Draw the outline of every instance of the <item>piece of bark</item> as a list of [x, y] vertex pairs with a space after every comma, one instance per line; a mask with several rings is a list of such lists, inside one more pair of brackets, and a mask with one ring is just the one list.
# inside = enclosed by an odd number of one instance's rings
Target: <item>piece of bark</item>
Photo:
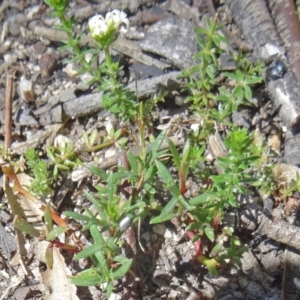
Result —
[[172, 66], [170, 64], [163, 62], [148, 55], [143, 52], [140, 46], [137, 42], [134, 42], [123, 38], [119, 38], [112, 44], [112, 48], [117, 51], [123, 54], [133, 58], [138, 61], [146, 65], [150, 66], [154, 66], [158, 68], [163, 70], [164, 69], [169, 68]]
[[61, 103], [67, 102], [77, 98], [77, 93], [82, 93], [88, 90], [89, 86], [85, 85], [80, 84], [80, 85], [64, 90], [60, 91], [58, 94], [50, 96], [46, 104], [40, 107], [34, 111], [33, 112], [35, 116], [39, 116], [49, 112], [53, 107]]
[[287, 247], [285, 251], [284, 258], [284, 270], [282, 286], [282, 300], [298, 300], [300, 295], [300, 291], [295, 287], [295, 283], [294, 282], [295, 278], [299, 278], [300, 270], [300, 250], [291, 247]]
[[260, 56], [260, 51], [263, 46], [269, 43], [280, 46], [283, 44], [276, 30], [272, 19], [270, 15], [267, 7], [265, 1], [261, 0], [246, 0], [242, 1], [238, 0], [227, 0], [226, 2], [229, 7], [235, 22], [241, 30], [247, 42], [250, 43], [253, 48], [254, 52], [257, 56]]
[[273, 240], [295, 248], [300, 250], [300, 227], [292, 225], [282, 220], [272, 220], [272, 219], [265, 210], [255, 203], [250, 203], [232, 212], [225, 213], [224, 218], [228, 225], [243, 230], [247, 230], [250, 232], [254, 232], [265, 236]]
[[38, 127], [38, 123], [37, 121], [28, 109], [19, 109], [17, 113], [15, 115], [14, 121], [20, 125], [23, 126], [27, 126]]
[[53, 125], [48, 125], [42, 130], [37, 131], [37, 132], [30, 137], [29, 137], [27, 141], [23, 142], [14, 142], [11, 147], [11, 148], [15, 153], [20, 154], [24, 154], [28, 148], [35, 148], [42, 144], [46, 142], [46, 147], [52, 145], [54, 139], [58, 132], [63, 126], [63, 124], [55, 124]]
[[102, 97], [103, 92], [98, 92], [100, 93], [91, 94], [82, 96], [71, 100], [63, 104], [63, 109], [66, 115], [72, 118], [76, 118], [85, 116], [98, 112], [102, 109], [101, 105]]
[[5, 257], [9, 260], [12, 256], [13, 253], [17, 251], [17, 246], [15, 238], [5, 230], [1, 224], [0, 222], [0, 247]]
[[170, 60], [173, 64], [179, 68], [187, 68], [195, 65], [194, 56], [199, 49], [195, 36], [194, 30], [195, 26], [193, 22], [183, 19], [172, 17], [160, 21], [151, 26], [144, 39], [140, 41], [141, 48], [145, 51], [157, 54]]
[[300, 133], [295, 132], [294, 134], [291, 130], [289, 130], [285, 133], [284, 152], [284, 158], [286, 163], [289, 164], [300, 166], [300, 153], [299, 149], [300, 141]]
[[61, 105], [57, 105], [48, 112], [47, 112], [40, 116], [39, 123], [42, 126], [61, 123], [63, 122], [63, 118], [62, 107]]
[[284, 258], [284, 272], [282, 280], [282, 294], [284, 300], [297, 300], [297, 290], [294, 283], [294, 278], [300, 278], [300, 228], [281, 220], [272, 220], [268, 213], [255, 203], [251, 203], [244, 206], [234, 212], [229, 213], [225, 213], [224, 218], [228, 225], [237, 228], [247, 230], [253, 233], [257, 233], [275, 241], [287, 245]]
[[136, 64], [132, 64], [129, 68], [131, 76], [131, 77], [133, 80], [138, 79], [143, 79], [150, 78], [163, 75], [164, 74], [163, 70], [159, 69], [156, 67], [152, 65], [147, 65], [140, 63], [134, 63]]
[[127, 86], [129, 90], [135, 93], [136, 97], [139, 99], [149, 99], [154, 95], [161, 92], [179, 90], [182, 83], [181, 79], [178, 78], [181, 72], [172, 72], [163, 75], [151, 78], [138, 80], [137, 82], [132, 82]]
[[177, 15], [181, 18], [188, 19], [186, 20], [191, 20], [199, 27], [203, 27], [203, 24], [200, 19], [200, 14], [199, 10], [195, 7], [192, 7], [183, 1], [173, 0], [169, 0], [167, 1], [162, 6], [162, 8], [171, 12]]

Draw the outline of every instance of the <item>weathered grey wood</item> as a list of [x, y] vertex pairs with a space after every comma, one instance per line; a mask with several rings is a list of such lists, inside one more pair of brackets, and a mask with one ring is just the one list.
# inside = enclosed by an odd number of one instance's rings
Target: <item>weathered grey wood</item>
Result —
[[253, 47], [255, 53], [259, 56], [260, 54], [261, 47], [268, 43], [271, 43], [280, 46], [283, 44], [277, 32], [272, 19], [267, 8], [265, 1], [261, 0], [227, 0], [226, 2], [231, 10], [234, 20], [242, 31], [245, 38]]
[[176, 66], [180, 68], [187, 68], [192, 66], [195, 64], [194, 57], [198, 50], [198, 45], [196, 41], [194, 30], [195, 24], [190, 21], [173, 17], [169, 18], [163, 19], [153, 25], [148, 31], [144, 39], [140, 41], [140, 45], [143, 50], [149, 52], [162, 56], [168, 59]]
[[287, 50], [287, 54], [291, 67], [297, 78], [300, 82], [300, 40], [299, 21], [298, 17], [295, 12], [295, 5], [294, 0], [268, 0], [269, 6], [271, 10], [277, 29], [281, 38], [284, 42], [285, 46]]

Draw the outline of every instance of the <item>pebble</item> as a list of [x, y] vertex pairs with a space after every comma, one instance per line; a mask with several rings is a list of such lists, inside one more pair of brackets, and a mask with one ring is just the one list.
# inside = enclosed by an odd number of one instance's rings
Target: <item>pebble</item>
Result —
[[230, 286], [231, 289], [233, 290], [237, 290], [239, 287], [239, 285], [235, 283], [231, 283]]
[[141, 236], [147, 243], [149, 241], [151, 236], [149, 232], [144, 232]]
[[235, 291], [233, 294], [235, 298], [240, 299], [244, 299], [244, 297], [245, 297], [243, 292], [239, 291]]
[[49, 78], [51, 75], [52, 77], [53, 72], [55, 69], [57, 65], [57, 61], [54, 55], [45, 53], [47, 54], [45, 54], [41, 55], [40, 61], [39, 61], [41, 69], [41, 74], [42, 78]]
[[153, 228], [153, 232], [154, 232], [158, 235], [164, 236], [164, 235], [166, 231], [166, 226], [162, 224], [156, 224], [158, 225], [154, 225]]
[[20, 81], [19, 86], [20, 95], [22, 99], [25, 103], [31, 103], [35, 101], [35, 97], [32, 88], [33, 85], [31, 81], [28, 80], [23, 77], [22, 77]]

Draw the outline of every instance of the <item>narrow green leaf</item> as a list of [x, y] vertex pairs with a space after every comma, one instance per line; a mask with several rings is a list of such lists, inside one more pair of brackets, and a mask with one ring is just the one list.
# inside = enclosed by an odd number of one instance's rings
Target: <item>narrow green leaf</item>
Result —
[[204, 231], [206, 235], [209, 239], [209, 240], [213, 242], [214, 240], [214, 231], [212, 227], [208, 226], [207, 225], [204, 229]]
[[236, 81], [238, 81], [238, 78], [235, 74], [227, 72], [223, 72], [225, 73], [221, 73], [227, 77]]
[[247, 85], [245, 85], [244, 88], [245, 98], [249, 101], [251, 101], [252, 97], [252, 92], [249, 86]]
[[180, 157], [178, 152], [172, 140], [170, 139], [168, 139], [168, 141], [169, 147], [173, 157], [174, 162], [178, 170], [179, 170], [180, 166]]
[[82, 133], [82, 137], [84, 142], [86, 146], [89, 146], [90, 145], [89, 138], [86, 132], [87, 131], [83, 131]]
[[194, 207], [193, 207], [181, 196], [179, 197], [178, 198], [178, 199], [180, 203], [186, 210], [190, 211], [196, 208]]
[[206, 192], [202, 194], [195, 197], [191, 199], [190, 198], [189, 204], [192, 205], [197, 205], [207, 203], [207, 204], [211, 201], [213, 201], [217, 199], [218, 198], [218, 194], [215, 192]]
[[155, 224], [164, 222], [169, 220], [176, 216], [173, 212], [173, 211], [176, 206], [178, 202], [178, 199], [174, 197], [175, 198], [172, 198], [162, 210], [159, 216], [153, 218], [150, 222], [151, 224]]
[[90, 166], [88, 167], [91, 172], [101, 178], [102, 180], [106, 181], [108, 177], [108, 174], [104, 171], [97, 167], [93, 166]]
[[97, 269], [95, 268], [91, 268], [77, 274], [77, 275], [69, 277], [72, 283], [73, 284], [79, 286], [96, 286], [101, 284], [105, 282], [105, 281], [101, 275], [99, 274]]
[[191, 147], [189, 141], [187, 141], [184, 146], [182, 158], [180, 166], [180, 170], [182, 173], [185, 179], [186, 179], [188, 171], [189, 165], [189, 164], [188, 160], [190, 155], [191, 149]]
[[98, 132], [97, 129], [94, 129], [91, 134], [89, 140], [89, 142], [90, 146], [94, 145], [98, 136]]
[[217, 269], [218, 263], [215, 259], [211, 259], [204, 257], [206, 256], [201, 255], [197, 257], [197, 260], [205, 266], [206, 266], [209, 272], [213, 275], [217, 276], [219, 274]]
[[216, 244], [211, 251], [211, 256], [213, 256], [217, 255], [220, 251], [224, 249], [223, 242], [220, 242]]
[[138, 158], [130, 152], [128, 152], [127, 155], [128, 160], [131, 168], [133, 172], [134, 173], [138, 173]]
[[52, 270], [53, 266], [53, 245], [49, 243], [49, 244], [46, 249], [45, 256], [45, 261], [48, 269]]
[[68, 217], [70, 217], [77, 220], [84, 221], [88, 222], [90, 219], [89, 217], [75, 212], [70, 211], [67, 211], [63, 212], [64, 215]]
[[143, 178], [144, 183], [148, 182], [150, 180], [155, 176], [157, 169], [155, 165], [151, 165], [147, 170], [146, 168], [146, 171], [144, 175], [144, 180]]
[[78, 253], [74, 256], [75, 260], [79, 260], [80, 259], [89, 257], [93, 255], [99, 251], [100, 247], [101, 246], [97, 244], [93, 244], [95, 245], [92, 245], [84, 249], [80, 252]]
[[67, 231], [68, 229], [68, 227], [64, 227], [58, 226], [60, 227], [57, 227], [51, 230], [48, 234], [46, 238], [47, 241], [50, 241], [55, 239], [61, 234]]
[[104, 211], [102, 205], [101, 205], [99, 200], [96, 199], [86, 191], [84, 191], [84, 193], [88, 200], [92, 202], [100, 215], [102, 220], [106, 220], [106, 214], [105, 216]]
[[110, 276], [110, 270], [108, 266], [104, 255], [102, 251], [98, 251], [92, 256], [91, 257], [93, 261], [97, 267], [99, 271], [103, 276], [105, 280], [108, 280]]
[[34, 228], [34, 226], [28, 222], [28, 221], [17, 215], [14, 219], [13, 222], [14, 226], [23, 232], [35, 237], [39, 237], [40, 236], [40, 232]]
[[166, 130], [164, 130], [158, 135], [155, 141], [152, 145], [151, 150], [152, 155], [151, 160], [151, 164], [158, 156], [159, 150], [165, 138], [166, 132]]
[[114, 257], [114, 261], [121, 263], [123, 263], [127, 261], [129, 259], [125, 256], [121, 255], [118, 255]]
[[159, 174], [164, 182], [168, 190], [172, 195], [173, 197], [177, 198], [180, 196], [180, 192], [170, 172], [169, 171], [160, 161], [156, 160], [156, 165], [158, 169]]
[[105, 244], [105, 242], [102, 236], [102, 235], [98, 229], [97, 226], [93, 225], [92, 227], [91, 225], [90, 231], [95, 243], [96, 244], [101, 245]]
[[48, 234], [53, 228], [53, 221], [51, 215], [50, 202], [50, 200], [47, 204], [44, 214], [45, 225], [46, 225], [47, 230]]
[[132, 259], [129, 259], [126, 261], [112, 274], [113, 280], [117, 280], [123, 278], [126, 273], [127, 273], [130, 268], [132, 263]]

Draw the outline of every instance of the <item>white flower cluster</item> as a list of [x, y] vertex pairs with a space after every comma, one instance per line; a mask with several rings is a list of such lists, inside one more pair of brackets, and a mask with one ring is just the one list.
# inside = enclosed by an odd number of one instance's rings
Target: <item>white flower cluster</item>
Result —
[[106, 15], [105, 20], [104, 17], [100, 15], [96, 15], [92, 17], [89, 21], [89, 26], [92, 37], [95, 38], [104, 36], [109, 32], [114, 31], [114, 32], [118, 30], [121, 24], [124, 23], [128, 29], [129, 25], [129, 21], [126, 14], [122, 11], [116, 10], [111, 11], [113, 12], [108, 12]]

